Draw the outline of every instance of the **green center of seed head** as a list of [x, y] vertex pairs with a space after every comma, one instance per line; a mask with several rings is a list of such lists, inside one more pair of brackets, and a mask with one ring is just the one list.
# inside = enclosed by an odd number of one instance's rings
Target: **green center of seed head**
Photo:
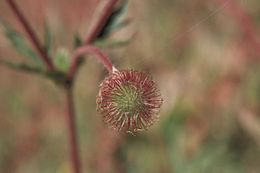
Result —
[[120, 113], [125, 113], [125, 115], [130, 116], [132, 116], [137, 113], [143, 103], [140, 91], [134, 86], [132, 85], [126, 85], [128, 86], [124, 86], [119, 89], [116, 89], [115, 93], [117, 93], [117, 94], [114, 98], [116, 106], [118, 109]]

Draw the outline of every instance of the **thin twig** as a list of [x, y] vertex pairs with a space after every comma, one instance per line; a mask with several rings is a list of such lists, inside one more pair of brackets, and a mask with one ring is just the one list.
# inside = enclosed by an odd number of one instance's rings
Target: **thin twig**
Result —
[[9, 5], [12, 10], [18, 19], [19, 21], [22, 25], [26, 32], [29, 37], [29, 38], [36, 49], [42, 60], [45, 63], [47, 68], [52, 71], [54, 70], [54, 67], [51, 61], [46, 52], [43, 48], [39, 42], [38, 38], [37, 38], [35, 33], [29, 24], [20, 10], [17, 5], [13, 0], [6, 0], [6, 1]]
[[75, 116], [74, 106], [73, 97], [73, 91], [71, 87], [70, 86], [65, 89], [66, 94], [67, 106], [67, 120], [69, 140], [70, 155], [73, 171], [73, 173], [81, 173], [81, 169], [79, 152], [76, 133]]
[[72, 78], [74, 73], [75, 73], [76, 68], [77, 60], [80, 56], [86, 53], [91, 53], [96, 55], [104, 65], [109, 72], [110, 73], [112, 73], [115, 69], [115, 68], [110, 61], [103, 53], [99, 48], [89, 45], [83, 45], [75, 50], [72, 56], [71, 60], [71, 64], [72, 64], [69, 69], [67, 75], [68, 78]]
[[92, 28], [91, 26], [90, 31], [84, 43], [86, 45], [87, 45], [94, 41], [97, 35], [98, 35], [102, 28], [109, 16], [113, 8], [116, 4], [119, 1], [117, 0], [108, 0], [107, 3], [101, 13], [99, 18], [98, 19], [93, 21]]

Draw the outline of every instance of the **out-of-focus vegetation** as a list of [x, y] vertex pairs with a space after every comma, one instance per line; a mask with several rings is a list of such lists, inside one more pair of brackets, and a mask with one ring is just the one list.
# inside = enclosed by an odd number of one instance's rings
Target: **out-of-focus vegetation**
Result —
[[[102, 65], [98, 63], [96, 59], [89, 56], [78, 74], [75, 89], [75, 95], [77, 111], [77, 124], [83, 168], [84, 172], [95, 173], [218, 173], [260, 173], [260, 62], [260, 42], [260, 0], [227, 0], [226, 3], [221, 0], [206, 1], [202, 0], [130, 0], [124, 19], [130, 19], [131, 23], [126, 27], [112, 34], [110, 39], [121, 40], [126, 40], [135, 35], [133, 40], [126, 46], [118, 48], [103, 48], [114, 64], [120, 69], [128, 68], [143, 69], [150, 72], [158, 83], [164, 99], [160, 120], [147, 131], [139, 133], [135, 136], [127, 134], [120, 134], [109, 129], [104, 125], [95, 109], [95, 102], [99, 84], [107, 74]], [[0, 172], [7, 173], [70, 173], [70, 164], [68, 158], [67, 131], [65, 123], [63, 95], [51, 81], [41, 80], [39, 76], [16, 72], [0, 65]], [[46, 19], [50, 27], [53, 38], [54, 49], [50, 51], [53, 55], [59, 49], [73, 50], [73, 37], [76, 32], [84, 39], [96, 6], [101, 1], [89, 0], [80, 0], [76, 1], [64, 0], [57, 1], [47, 0], [34, 1], [30, 0], [16, 1], [43, 41], [44, 37], [44, 24]], [[30, 61], [14, 51], [10, 42], [4, 37], [4, 29], [0, 26], [0, 58], [17, 61]], [[24, 33], [20, 27], [4, 1], [0, 1], [0, 16], [22, 33]], [[241, 16], [241, 11], [234, 9], [234, 3], [250, 16], [250, 22], [254, 24], [253, 30], [248, 24], [248, 19]]]

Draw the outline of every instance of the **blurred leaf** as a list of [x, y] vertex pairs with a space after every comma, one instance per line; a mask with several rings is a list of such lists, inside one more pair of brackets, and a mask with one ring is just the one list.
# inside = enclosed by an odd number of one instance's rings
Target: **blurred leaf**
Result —
[[76, 48], [80, 46], [81, 44], [82, 46], [82, 40], [80, 39], [78, 34], [74, 34], [74, 41], [73, 39], [74, 44], [74, 48]]
[[16, 70], [20, 70], [25, 72], [34, 73], [41, 73], [43, 72], [42, 69], [41, 69], [38, 67], [34, 67], [27, 64], [22, 63], [18, 64], [16, 64], [12, 62], [6, 60], [0, 59], [0, 64], [4, 65], [8, 67]]
[[[200, 172], [206, 173], [210, 172], [211, 173], [240, 173], [245, 172], [240, 166], [240, 162], [235, 162], [234, 160], [235, 156], [226, 148], [226, 144], [222, 142], [219, 142], [216, 141], [212, 142], [208, 142], [201, 146], [200, 150], [196, 153], [189, 159], [184, 159], [179, 162], [183, 166], [179, 168], [181, 169], [176, 170], [176, 172], [185, 172], [202, 173]], [[180, 165], [175, 165], [175, 167], [179, 166]], [[180, 159], [177, 156], [176, 159]]]
[[127, 19], [123, 20], [124, 21], [114, 23], [114, 25], [111, 25], [110, 30], [112, 31], [118, 29], [119, 29], [126, 26], [131, 23], [131, 20], [130, 19]]
[[0, 21], [2, 24], [5, 30], [5, 33], [7, 37], [11, 42], [14, 48], [19, 52], [33, 60], [36, 63], [41, 66], [43, 65], [42, 62], [35, 51], [28, 47], [23, 37], [9, 25], [7, 23], [0, 19]]
[[[75, 34], [74, 37], [74, 48], [80, 47], [82, 44], [82, 40], [80, 39], [78, 34]], [[85, 60], [83, 55], [81, 55], [81, 57], [80, 55], [78, 59], [77, 57], [77, 64], [76, 67], [77, 65], [76, 70], [77, 72], [79, 68], [84, 62], [84, 60]]]
[[174, 108], [168, 117], [162, 122], [162, 126], [161, 130], [162, 135], [168, 143], [173, 143], [176, 139], [176, 137], [180, 132], [183, 128], [185, 121], [189, 115], [193, 112], [193, 110], [190, 106], [185, 103], [180, 101], [178, 104], [176, 104]]
[[17, 70], [29, 73], [33, 73], [42, 75], [47, 78], [51, 79], [53, 82], [59, 86], [64, 86], [65, 83], [68, 82], [65, 73], [61, 71], [48, 71], [42, 70], [42, 69], [38, 67], [34, 67], [30, 65], [22, 63], [18, 64], [8, 61], [9, 60], [0, 59], [0, 65], [2, 65], [6, 66], [15, 70]]
[[59, 86], [64, 86], [64, 85], [67, 80], [65, 73], [57, 71], [46, 71], [44, 74], [44, 76], [50, 79], [56, 84]]
[[18, 70], [29, 73], [33, 73], [42, 75], [47, 78], [51, 79], [56, 84], [59, 86], [64, 86], [65, 82], [67, 82], [67, 79], [65, 73], [61, 71], [48, 71], [42, 70], [42, 69], [38, 67], [34, 67], [30, 65], [22, 63], [18, 64], [8, 61], [9, 60], [0, 59], [0, 65], [2, 65], [6, 66], [15, 70]]
[[99, 47], [107, 47], [111, 48], [125, 46], [129, 44], [135, 37], [135, 35], [133, 35], [133, 36], [126, 40], [121, 41], [123, 40], [98, 40], [94, 42], [94, 46], [95, 45]]
[[51, 50], [52, 42], [52, 38], [50, 28], [48, 24], [46, 23], [45, 22], [45, 26], [44, 41], [44, 47], [45, 51], [49, 54]]
[[57, 68], [58, 70], [62, 72], [66, 72], [69, 67], [69, 54], [67, 50], [63, 48], [61, 48], [57, 50], [54, 57], [54, 64]]
[[129, 23], [129, 19], [128, 21], [120, 22], [120, 20], [121, 16], [125, 13], [128, 2], [128, 0], [123, 0], [123, 1], [120, 6], [113, 11], [110, 15], [104, 26], [100, 32], [97, 37], [97, 40], [103, 39], [109, 35], [113, 30], [120, 28], [127, 25]]
[[254, 64], [250, 66], [252, 67], [247, 71], [245, 78], [244, 86], [242, 91], [244, 92], [246, 100], [247, 99], [247, 104], [255, 105], [255, 106], [259, 105], [260, 87], [260, 81], [259, 77], [260, 73], [259, 68], [259, 64], [257, 63]]

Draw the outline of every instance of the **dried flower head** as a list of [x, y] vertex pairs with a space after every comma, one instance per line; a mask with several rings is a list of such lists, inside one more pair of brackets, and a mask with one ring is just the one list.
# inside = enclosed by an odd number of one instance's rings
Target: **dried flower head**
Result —
[[147, 129], [159, 116], [159, 112], [161, 105], [163, 101], [160, 93], [154, 82], [149, 74], [140, 71], [134, 70], [123, 70], [117, 71], [111, 74], [101, 83], [99, 92], [97, 98], [97, 109], [99, 113], [103, 115], [104, 122], [114, 129], [121, 131], [130, 132], [132, 133], [141, 130]]

